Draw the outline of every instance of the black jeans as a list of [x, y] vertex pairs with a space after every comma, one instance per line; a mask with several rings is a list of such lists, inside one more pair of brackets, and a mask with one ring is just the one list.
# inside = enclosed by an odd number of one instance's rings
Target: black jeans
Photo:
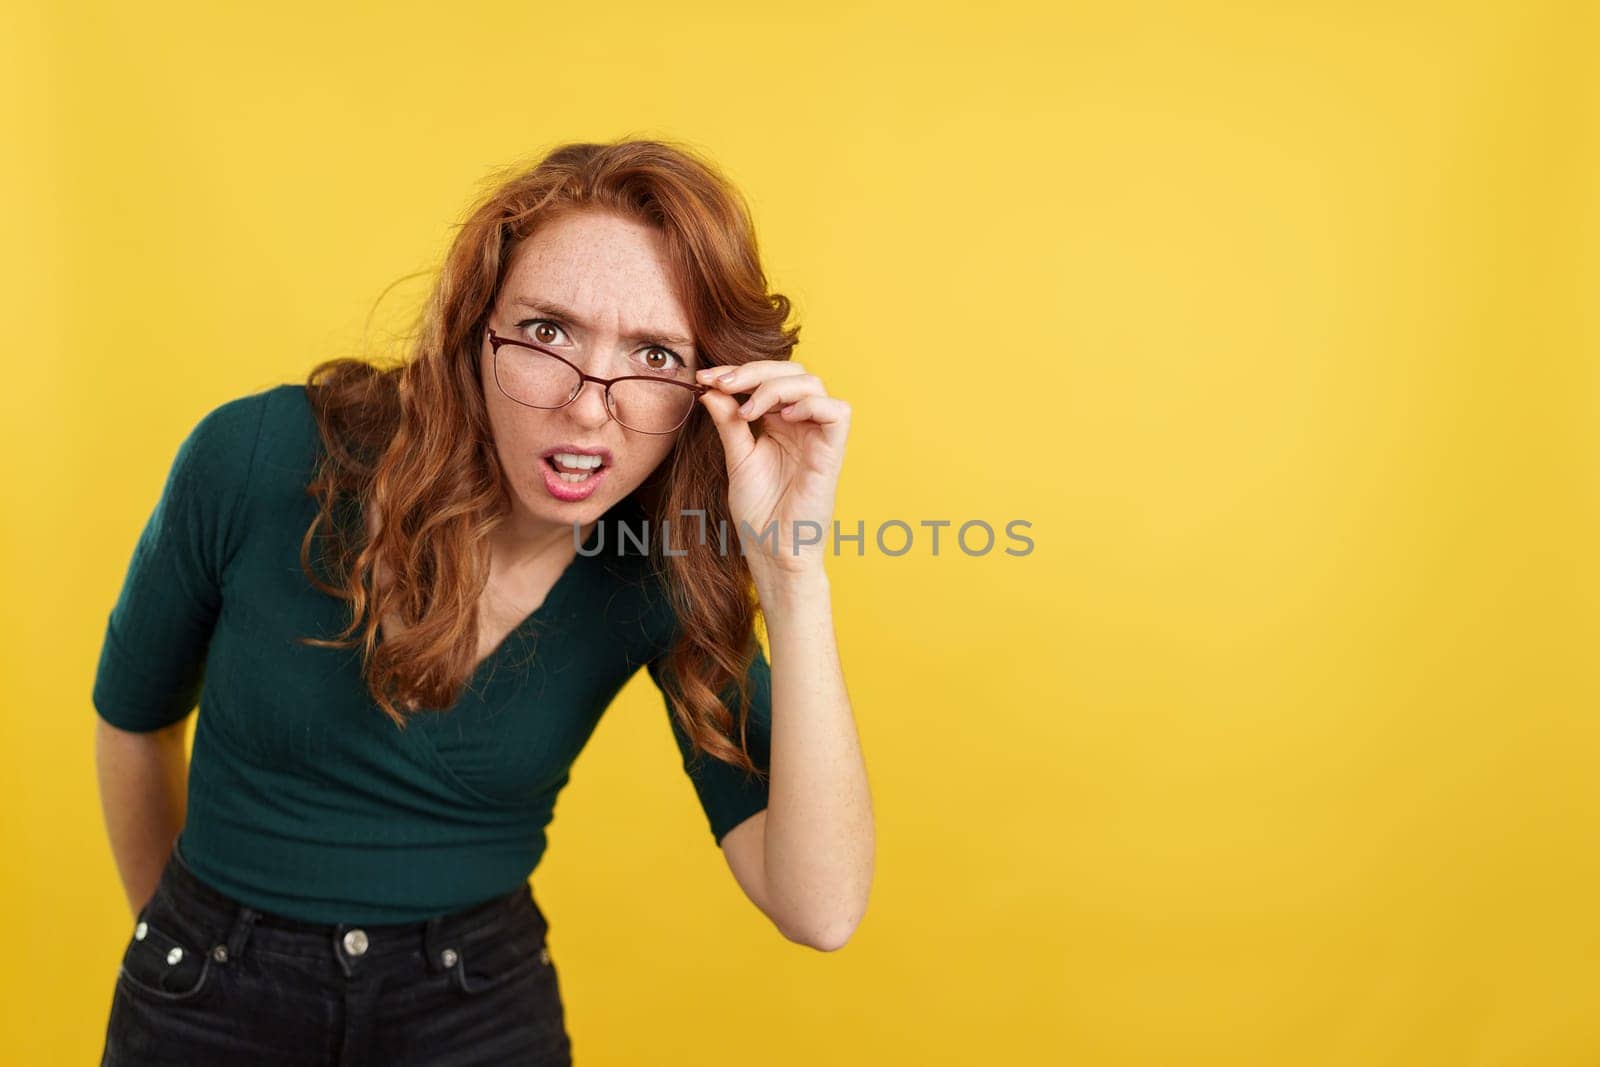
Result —
[[119, 968], [105, 1039], [102, 1067], [145, 1065], [383, 1065], [389, 1067], [496, 1065], [570, 1065], [571, 1052], [557, 976], [545, 943], [548, 925], [527, 883], [506, 896], [417, 923], [372, 925], [306, 923], [253, 910], [198, 879], [175, 848], [150, 901], [143, 907]]

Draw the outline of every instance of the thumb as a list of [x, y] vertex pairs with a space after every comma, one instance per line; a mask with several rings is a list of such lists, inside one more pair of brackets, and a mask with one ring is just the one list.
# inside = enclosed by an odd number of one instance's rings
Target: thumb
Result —
[[698, 400], [709, 412], [723, 445], [729, 471], [739, 465], [754, 447], [755, 439], [749, 422], [737, 412], [741, 402], [730, 395], [713, 389], [701, 395]]

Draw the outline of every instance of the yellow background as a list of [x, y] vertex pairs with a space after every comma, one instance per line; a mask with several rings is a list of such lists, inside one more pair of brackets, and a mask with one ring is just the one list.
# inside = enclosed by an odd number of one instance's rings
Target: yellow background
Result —
[[98, 813], [89, 694], [106, 616], [178, 442], [206, 410], [242, 393], [301, 378], [316, 359], [380, 348], [425, 290], [414, 278], [366, 313], [391, 280], [432, 267], [487, 169], [573, 140], [656, 134], [702, 146], [750, 197], [773, 285], [796, 300], [803, 361], [856, 412], [837, 513], [842, 521], [1030, 520], [1031, 556], [911, 553], [830, 559], [841, 651], [871, 773], [881, 845], [871, 909], [850, 945], [830, 955], [787, 944], [744, 900], [710, 841], [647, 677], [632, 682], [576, 767], [534, 884], [547, 913], [580, 1064], [1591, 1064], [1600, 1062], [1600, 726], [1597, 722], [1596, 152], [1593, 4], [1229, 3], [1185, 4], [550, 4], [8, 4], [0, 15], [0, 101], [6, 115], [4, 654], [8, 709], [0, 898], [0, 1061], [93, 1063], [130, 924]]

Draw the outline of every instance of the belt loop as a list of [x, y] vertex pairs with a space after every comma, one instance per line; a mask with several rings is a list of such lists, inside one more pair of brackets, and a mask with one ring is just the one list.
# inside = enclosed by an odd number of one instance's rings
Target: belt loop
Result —
[[451, 969], [456, 964], [459, 954], [456, 947], [448, 943], [448, 936], [442, 928], [446, 916], [441, 914], [431, 917], [425, 921], [423, 931], [423, 942], [426, 967], [431, 974]]
[[237, 913], [225, 942], [214, 947], [212, 954], [215, 961], [224, 964], [239, 957], [260, 914], [254, 909], [246, 905], [241, 905]]

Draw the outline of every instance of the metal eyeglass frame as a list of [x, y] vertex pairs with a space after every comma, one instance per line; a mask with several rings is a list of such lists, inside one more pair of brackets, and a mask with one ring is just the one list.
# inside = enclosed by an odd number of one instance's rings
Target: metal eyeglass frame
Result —
[[[692, 403], [685, 411], [683, 418], [670, 429], [659, 431], [642, 430], [625, 423], [618, 414], [611, 388], [612, 383], [629, 380], [644, 380], [690, 390], [696, 397], [711, 390], [709, 386], [644, 375], [634, 375], [605, 378], [588, 374], [571, 362], [549, 348], [536, 342], [502, 337], [496, 334], [491, 326], [486, 331], [492, 351], [496, 384], [503, 395], [517, 403], [538, 410], [557, 410], [572, 403], [582, 391], [585, 382], [593, 381], [603, 386], [605, 405], [608, 415], [626, 428], [635, 432], [657, 435], [674, 433], [686, 423], [695, 408]], [[512, 396], [500, 381], [498, 374], [498, 354], [504, 344], [531, 349], [556, 359], [572, 368], [579, 377], [578, 383], [567, 400], [560, 404], [552, 406], [533, 405]]]

